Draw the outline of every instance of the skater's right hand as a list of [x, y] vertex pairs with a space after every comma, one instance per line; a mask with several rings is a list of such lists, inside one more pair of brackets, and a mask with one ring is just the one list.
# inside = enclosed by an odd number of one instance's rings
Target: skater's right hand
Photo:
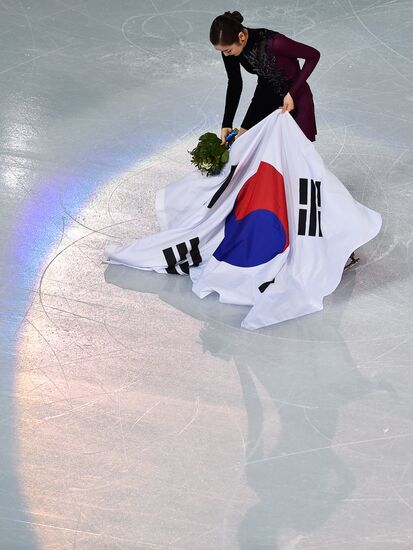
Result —
[[232, 128], [222, 128], [221, 131], [221, 144], [224, 145], [226, 144], [226, 138], [228, 134], [232, 131]]

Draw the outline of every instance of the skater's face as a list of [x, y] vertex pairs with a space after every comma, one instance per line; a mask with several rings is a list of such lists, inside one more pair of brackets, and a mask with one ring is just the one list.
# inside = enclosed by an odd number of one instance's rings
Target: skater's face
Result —
[[243, 50], [248, 39], [248, 31], [246, 30], [244, 31], [240, 31], [238, 35], [238, 41], [231, 45], [222, 45], [220, 44], [214, 45], [215, 49], [222, 52], [225, 56], [232, 55], [238, 56]]

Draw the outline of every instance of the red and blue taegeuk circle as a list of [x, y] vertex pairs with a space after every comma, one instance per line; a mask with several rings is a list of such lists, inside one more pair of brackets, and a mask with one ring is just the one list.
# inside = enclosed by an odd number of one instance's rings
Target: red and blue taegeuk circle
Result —
[[232, 210], [226, 219], [224, 237], [213, 255], [216, 259], [238, 267], [253, 267], [266, 263], [285, 251], [289, 244], [288, 219], [283, 176], [269, 163], [261, 161], [256, 173], [247, 180], [238, 194]]

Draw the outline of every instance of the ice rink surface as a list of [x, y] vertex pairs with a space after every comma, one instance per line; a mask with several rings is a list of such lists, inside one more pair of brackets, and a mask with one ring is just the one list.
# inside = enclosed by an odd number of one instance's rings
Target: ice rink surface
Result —
[[[413, 550], [412, 244], [412, 127], [413, 121], [412, 0], [320, 0], [212, 2], [174, 0], [0, 0], [1, 285], [0, 502], [0, 550], [216, 550]], [[196, 298], [186, 277], [162, 275], [102, 264], [102, 251], [109, 242], [122, 242], [158, 231], [154, 205], [156, 190], [191, 170], [187, 151], [204, 131], [220, 131], [227, 79], [221, 57], [208, 40], [211, 21], [224, 10], [241, 10], [247, 26], [271, 28], [320, 49], [321, 59], [309, 81], [314, 94], [319, 134], [316, 146], [327, 165], [357, 200], [384, 216], [381, 234], [358, 251], [360, 262], [347, 272], [321, 312], [253, 332], [238, 328], [248, 308], [219, 304], [216, 297]], [[244, 91], [234, 124], [239, 126], [253, 94], [256, 78], [243, 71]]]

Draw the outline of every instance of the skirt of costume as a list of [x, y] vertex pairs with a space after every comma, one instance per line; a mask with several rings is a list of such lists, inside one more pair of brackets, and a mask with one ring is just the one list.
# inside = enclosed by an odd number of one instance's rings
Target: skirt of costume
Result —
[[[270, 85], [263, 79], [258, 78], [258, 82], [253, 96], [241, 126], [248, 130], [283, 105], [284, 95], [276, 95]], [[315, 116], [315, 111], [312, 92], [308, 84], [304, 83], [300, 90], [294, 95], [294, 108], [290, 113], [298, 125], [310, 141], [315, 141], [317, 132]]]

